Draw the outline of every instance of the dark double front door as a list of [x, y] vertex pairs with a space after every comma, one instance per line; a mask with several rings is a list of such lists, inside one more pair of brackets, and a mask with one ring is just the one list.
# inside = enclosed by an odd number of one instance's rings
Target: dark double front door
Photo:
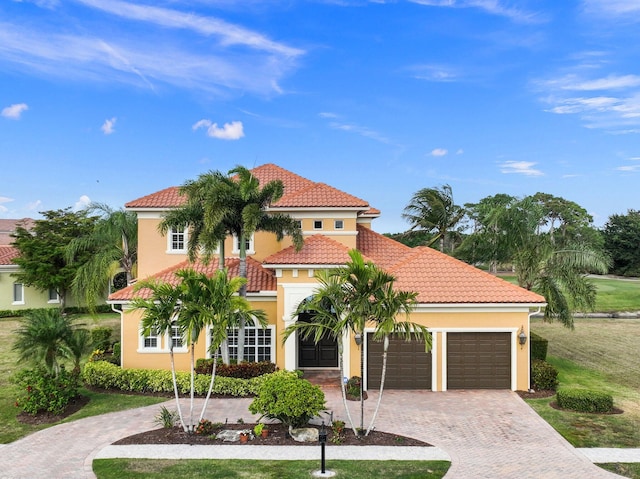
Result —
[[337, 345], [336, 341], [326, 338], [321, 339], [317, 344], [311, 339], [305, 340], [299, 337], [298, 346], [298, 368], [325, 367], [338, 367], [338, 358]]

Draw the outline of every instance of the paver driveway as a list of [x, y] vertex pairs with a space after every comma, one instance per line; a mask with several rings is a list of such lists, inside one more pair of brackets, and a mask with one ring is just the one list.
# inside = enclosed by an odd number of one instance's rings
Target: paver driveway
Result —
[[[444, 450], [452, 457], [452, 465], [445, 479], [507, 478], [532, 479], [610, 478], [620, 477], [600, 469], [575, 450], [538, 416], [514, 393], [507, 391], [462, 391], [439, 393], [415, 391], [387, 391], [384, 396], [377, 424], [377, 429], [420, 438]], [[43, 430], [15, 442], [0, 447], [0, 478], [20, 479], [55, 478], [94, 478], [91, 468], [93, 458], [103, 448], [120, 438], [154, 428], [153, 419], [160, 405], [88, 418]], [[212, 399], [206, 417], [214, 422], [227, 420], [234, 422], [241, 417], [248, 422], [255, 418], [247, 412], [248, 399]], [[346, 418], [338, 390], [328, 389], [326, 393], [328, 407], [334, 411], [334, 418]], [[370, 417], [377, 395], [372, 392], [366, 402], [365, 422]], [[357, 416], [359, 403], [349, 402], [350, 410]]]

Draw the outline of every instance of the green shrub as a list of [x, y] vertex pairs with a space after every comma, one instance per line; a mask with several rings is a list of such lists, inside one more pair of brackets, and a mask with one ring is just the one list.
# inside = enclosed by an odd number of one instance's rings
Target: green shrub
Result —
[[[170, 370], [130, 369], [123, 369], [107, 361], [95, 361], [86, 363], [82, 373], [82, 378], [86, 385], [93, 387], [143, 393], [173, 393], [173, 382]], [[249, 379], [222, 377], [216, 376], [212, 394], [237, 397], [251, 396], [255, 395], [267, 376], [262, 376]], [[210, 375], [196, 374], [194, 385], [195, 394], [202, 396], [206, 395], [210, 381]], [[176, 380], [180, 394], [188, 394], [190, 390], [190, 373], [179, 370], [176, 374]]]
[[546, 361], [548, 345], [548, 340], [540, 336], [533, 332], [530, 332], [530, 347], [531, 347], [530, 351], [531, 359], [534, 360], [539, 360]]
[[78, 396], [79, 384], [77, 375], [70, 373], [62, 369], [57, 377], [40, 368], [19, 371], [12, 379], [19, 386], [21, 393], [16, 402], [16, 406], [20, 407], [24, 412], [35, 415], [41, 412], [49, 412], [56, 415], [61, 414], [66, 408], [70, 401]]
[[584, 389], [570, 388], [559, 390], [556, 394], [556, 401], [559, 408], [568, 409], [580, 412], [595, 413], [604, 413], [613, 411], [613, 397], [609, 394], [598, 391]]
[[544, 361], [536, 359], [531, 362], [531, 381], [533, 389], [540, 390], [556, 390], [558, 383], [558, 370], [552, 365]]
[[174, 427], [179, 420], [179, 413], [175, 410], [169, 410], [166, 406], [162, 406], [160, 412], [155, 416], [154, 421], [157, 424], [166, 429], [170, 429]]
[[358, 376], [353, 376], [349, 378], [346, 384], [346, 394], [351, 397], [359, 399], [361, 391], [361, 378]]
[[[219, 361], [216, 368], [216, 376], [248, 379], [275, 372], [276, 368], [275, 364], [269, 361], [255, 362], [244, 362], [237, 364], [232, 364], [226, 365]], [[197, 359], [195, 371], [199, 374], [211, 374], [212, 371], [213, 359], [201, 359]]]
[[283, 371], [278, 371], [266, 377], [255, 398], [249, 406], [249, 411], [254, 414], [260, 414], [264, 417], [278, 420], [287, 426], [298, 427], [304, 426], [312, 418], [318, 415], [325, 407], [325, 396], [321, 389], [304, 379], [300, 379], [295, 372]]
[[93, 348], [105, 351], [111, 351], [112, 347], [112, 342], [111, 338], [113, 333], [113, 329], [109, 327], [97, 327], [91, 330], [91, 339]]

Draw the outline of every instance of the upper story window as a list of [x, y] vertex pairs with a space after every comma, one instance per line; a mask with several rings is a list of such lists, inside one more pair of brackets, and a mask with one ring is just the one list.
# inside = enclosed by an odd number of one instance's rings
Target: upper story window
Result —
[[334, 223], [334, 229], [336, 230], [340, 230], [344, 229], [344, 221], [342, 220], [335, 220]]
[[319, 230], [323, 229], [323, 221], [321, 220], [314, 220], [313, 226], [314, 230]]
[[[255, 252], [254, 235], [249, 236], [251, 237], [245, 240], [246, 253], [250, 254], [254, 254]], [[239, 236], [233, 235], [233, 253], [237, 255], [240, 251], [240, 241]]]
[[14, 283], [13, 286], [13, 304], [24, 304], [24, 285], [21, 283]]
[[186, 251], [187, 247], [187, 233], [184, 227], [174, 227], [169, 230], [168, 237], [168, 252], [178, 252], [182, 253]]
[[176, 349], [182, 348], [184, 347], [184, 343], [183, 336], [178, 326], [174, 324], [171, 328], [171, 337], [170, 339], [172, 343], [173, 348]]
[[302, 220], [294, 220], [295, 226], [300, 229], [302, 229]]

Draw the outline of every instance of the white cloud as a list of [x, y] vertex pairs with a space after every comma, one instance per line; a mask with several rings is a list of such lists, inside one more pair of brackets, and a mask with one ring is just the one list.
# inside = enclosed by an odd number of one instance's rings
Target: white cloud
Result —
[[457, 155], [461, 155], [464, 154], [464, 150], [461, 148], [457, 150], [456, 153]]
[[563, 90], [586, 91], [621, 89], [626, 89], [640, 86], [640, 76], [636, 75], [619, 75], [611, 74], [605, 77], [592, 79], [584, 79], [575, 74], [571, 74], [542, 83], [547, 85], [546, 86]]
[[41, 208], [42, 204], [43, 204], [41, 200], [35, 200], [35, 201], [28, 203], [26, 208], [27, 208], [28, 211], [37, 211]]
[[244, 137], [243, 125], [241, 121], [233, 121], [230, 123], [226, 123], [220, 128], [217, 123], [212, 123], [211, 120], [204, 119], [195, 123], [192, 127], [194, 131], [201, 128], [206, 128], [207, 136], [224, 140], [237, 140]]
[[[293, 70], [303, 50], [275, 41], [256, 31], [212, 17], [190, 12], [113, 0], [78, 0], [88, 7], [116, 16], [127, 21], [108, 21], [108, 16], [92, 24], [92, 28], [63, 28], [56, 21], [41, 21], [39, 15], [31, 22], [10, 22], [3, 18], [0, 22], [0, 62], [9, 64], [13, 70], [21, 70], [43, 77], [57, 77], [78, 81], [113, 82], [130, 84], [155, 91], [159, 86], [168, 85], [183, 89], [200, 90], [220, 96], [235, 92], [246, 92], [264, 95], [281, 94], [280, 80]], [[69, 18], [69, 24], [84, 25], [84, 18]]]
[[536, 164], [535, 162], [519, 161], [507, 161], [501, 164], [501, 173], [508, 174], [520, 174], [528, 176], [541, 176], [543, 175], [542, 171], [533, 168]]
[[86, 195], [82, 195], [74, 205], [74, 211], [78, 211], [84, 209], [91, 203], [91, 199]]
[[24, 103], [20, 103], [18, 104], [14, 104], [4, 108], [1, 112], [1, 115], [6, 118], [13, 119], [19, 119], [24, 111], [28, 110], [28, 105]]
[[625, 15], [636, 12], [640, 12], [640, 3], [636, 0], [583, 0], [584, 7], [588, 12], [596, 14], [621, 15]]
[[116, 116], [106, 120], [105, 121], [101, 127], [101, 129], [105, 135], [110, 135], [115, 132], [115, 124], [117, 120]]
[[355, 133], [364, 137], [372, 139], [379, 142], [387, 144], [391, 143], [389, 139], [378, 132], [367, 127], [362, 126], [355, 124], [335, 122], [329, 122], [329, 126], [334, 129], [340, 130], [342, 131]]
[[449, 150], [441, 148], [437, 148], [433, 150], [432, 150], [430, 154], [433, 156], [438, 157], [446, 156]]
[[9, 211], [8, 208], [3, 205], [3, 203], [8, 203], [14, 201], [14, 199], [12, 198], [1, 196], [0, 197], [0, 212], [3, 213]]
[[319, 115], [322, 118], [327, 118], [334, 119], [339, 118], [339, 115], [329, 112], [320, 112]]
[[533, 12], [528, 12], [525, 10], [506, 6], [504, 1], [498, 0], [409, 0], [413, 3], [427, 6], [438, 7], [463, 8], [477, 8], [482, 10], [489, 14], [506, 17], [513, 21], [520, 23], [538, 23], [545, 20], [541, 15]]
[[624, 166], [621, 166], [616, 168], [616, 170], [628, 172], [632, 172], [640, 170], [640, 165], [628, 165]]
[[435, 82], [452, 82], [460, 79], [460, 74], [451, 67], [440, 65], [415, 65], [408, 68], [412, 73], [413, 77], [417, 79]]

